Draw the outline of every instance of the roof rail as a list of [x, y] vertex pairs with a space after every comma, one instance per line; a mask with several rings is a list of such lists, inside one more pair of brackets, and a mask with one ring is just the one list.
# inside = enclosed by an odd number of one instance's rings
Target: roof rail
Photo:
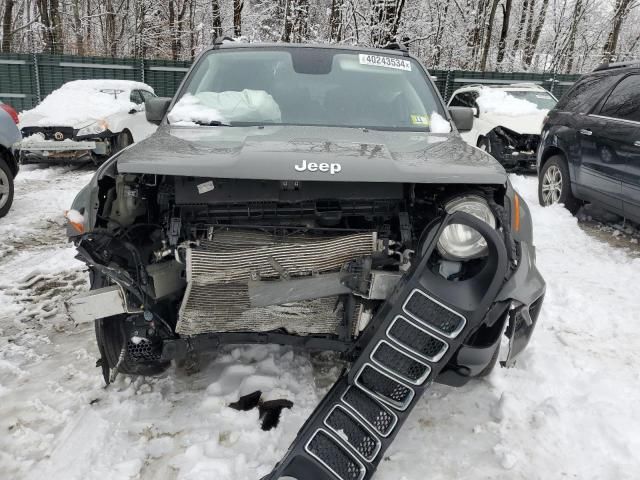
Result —
[[214, 41], [213, 45], [216, 46], [221, 45], [226, 41], [236, 42], [235, 41], [235, 39], [231, 37], [227, 36], [218, 36]]
[[622, 68], [635, 65], [640, 65], [640, 60], [628, 60], [630, 61], [625, 61], [609, 63], [604, 63], [595, 68], [594, 72], [612, 69], [618, 68]]
[[381, 48], [385, 49], [392, 50], [399, 50], [407, 54], [408, 54], [408, 48], [405, 42], [403, 41], [396, 41], [398, 40], [387, 43], [387, 44]]

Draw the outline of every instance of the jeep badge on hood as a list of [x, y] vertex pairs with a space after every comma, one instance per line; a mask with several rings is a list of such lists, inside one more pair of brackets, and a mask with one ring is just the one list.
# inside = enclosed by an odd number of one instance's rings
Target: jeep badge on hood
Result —
[[328, 172], [333, 175], [341, 171], [343, 169], [339, 163], [321, 163], [309, 162], [308, 164], [306, 160], [302, 160], [302, 165], [294, 165], [295, 170], [300, 172], [307, 171], [313, 172], [317, 171], [324, 172]]

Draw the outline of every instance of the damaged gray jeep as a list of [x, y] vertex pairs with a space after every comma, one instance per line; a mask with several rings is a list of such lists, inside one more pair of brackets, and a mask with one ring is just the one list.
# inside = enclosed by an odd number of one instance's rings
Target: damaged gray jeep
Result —
[[417, 401], [433, 381], [457, 387], [489, 373], [498, 362], [502, 335], [506, 336], [500, 363], [509, 366], [528, 343], [542, 306], [545, 284], [536, 267], [529, 208], [511, 186], [503, 169], [490, 155], [466, 144], [457, 132], [471, 129], [474, 112], [462, 107], [447, 110], [425, 68], [402, 47], [383, 49], [276, 44], [250, 44], [220, 41], [199, 56], [173, 99], [148, 99], [145, 109], [149, 120], [159, 124], [156, 134], [118, 153], [99, 168], [92, 181], [78, 194], [68, 215], [68, 234], [90, 271], [91, 290], [67, 303], [75, 322], [94, 322], [104, 377], [108, 383], [115, 373], [150, 375], [161, 373], [168, 365], [229, 344], [279, 344], [310, 351], [338, 351], [349, 365], [314, 411], [283, 458], [267, 478], [368, 480]]

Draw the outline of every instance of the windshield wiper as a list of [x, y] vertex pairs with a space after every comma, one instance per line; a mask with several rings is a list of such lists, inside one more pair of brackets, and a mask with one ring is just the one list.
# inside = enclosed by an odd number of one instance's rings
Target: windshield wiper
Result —
[[205, 122], [201, 121], [194, 121], [197, 125], [204, 126], [231, 126], [231, 124], [230, 123], [216, 120], [212, 120], [212, 121]]

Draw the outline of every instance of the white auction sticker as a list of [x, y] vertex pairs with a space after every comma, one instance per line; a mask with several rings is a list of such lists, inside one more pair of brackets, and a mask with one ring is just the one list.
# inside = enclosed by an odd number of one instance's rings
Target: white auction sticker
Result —
[[406, 59], [393, 57], [389, 57], [371, 54], [359, 54], [359, 63], [365, 65], [386, 67], [387, 68], [391, 68], [408, 71], [411, 71], [411, 62]]
[[197, 185], [197, 187], [199, 194], [203, 194], [208, 192], [214, 190], [214, 186], [213, 181], [208, 181]]

